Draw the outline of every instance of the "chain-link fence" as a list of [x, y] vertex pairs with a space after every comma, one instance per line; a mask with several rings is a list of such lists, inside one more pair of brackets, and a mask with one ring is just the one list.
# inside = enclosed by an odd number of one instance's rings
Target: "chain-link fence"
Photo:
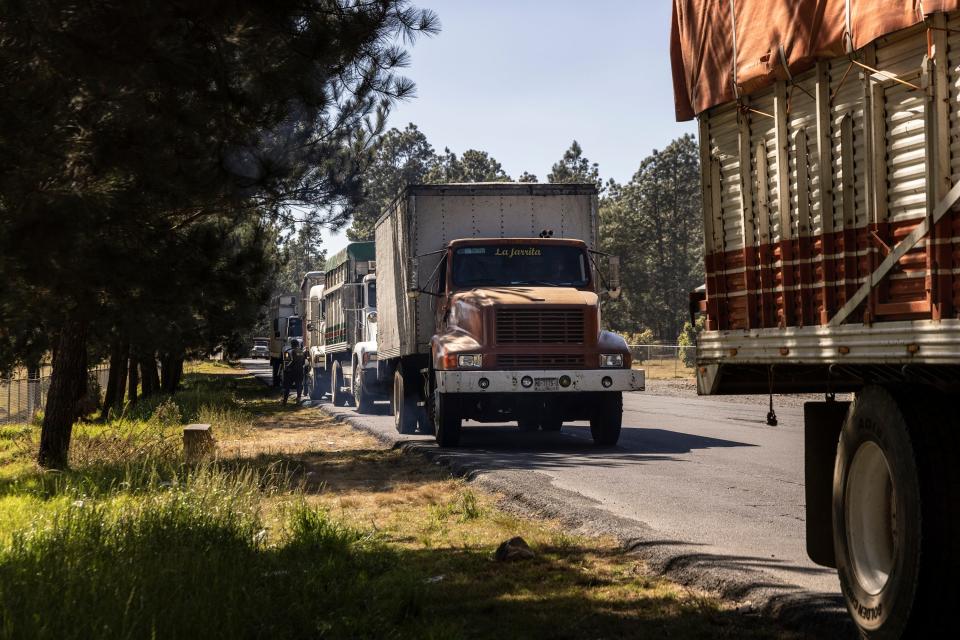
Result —
[[676, 344], [635, 344], [628, 346], [631, 352], [633, 363], [655, 371], [673, 375], [678, 377], [693, 376], [694, 370], [696, 347]]
[[[26, 377], [16, 377], [0, 378], [0, 424], [19, 423], [28, 423], [32, 421], [35, 415], [45, 407], [50, 385], [50, 375], [42, 375], [34, 378]], [[90, 370], [89, 390], [101, 393], [106, 387], [109, 375], [109, 367], [104, 365]]]

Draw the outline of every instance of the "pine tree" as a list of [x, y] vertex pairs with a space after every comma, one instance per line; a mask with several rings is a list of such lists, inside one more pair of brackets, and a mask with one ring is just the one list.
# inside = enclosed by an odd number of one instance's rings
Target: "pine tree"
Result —
[[[0, 279], [18, 290], [0, 306], [0, 327], [14, 326], [15, 335], [0, 333], [0, 368], [43, 345], [54, 350], [53, 378], [44, 417], [39, 460], [43, 466], [65, 466], [72, 427], [85, 392], [87, 361], [110, 353], [107, 345], [127, 332], [145, 384], [156, 388], [156, 357], [232, 333], [236, 318], [263, 301], [262, 278], [245, 270], [247, 264], [264, 273], [264, 225], [340, 224], [362, 194], [361, 170], [373, 140], [381, 133], [391, 102], [412, 95], [413, 85], [395, 73], [408, 59], [394, 41], [436, 31], [436, 17], [401, 0], [356, 3], [345, 0], [211, 0], [202, 4], [144, 0], [117, 3], [60, 1], [7, 4], [0, 28]], [[26, 328], [32, 322], [44, 335], [37, 340]]]
[[564, 152], [562, 159], [553, 165], [551, 171], [546, 178], [548, 183], [566, 183], [593, 184], [597, 186], [598, 192], [602, 193], [604, 189], [602, 181], [599, 175], [599, 167], [597, 163], [591, 163], [583, 154], [583, 150], [575, 139], [568, 150]]
[[623, 281], [628, 284], [621, 300], [611, 306], [609, 318], [617, 329], [631, 331], [650, 327], [660, 340], [672, 341], [677, 337], [688, 314], [688, 293], [703, 283], [702, 252], [703, 248], [700, 203], [698, 150], [694, 137], [687, 135], [673, 141], [662, 151], [655, 151], [643, 161], [630, 182], [622, 186], [611, 182], [608, 195], [601, 202], [601, 234], [604, 244], [604, 250], [622, 256]]

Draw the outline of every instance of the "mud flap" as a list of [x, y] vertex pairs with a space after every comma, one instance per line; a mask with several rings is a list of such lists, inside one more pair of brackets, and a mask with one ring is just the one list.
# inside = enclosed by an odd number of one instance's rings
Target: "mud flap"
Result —
[[805, 457], [806, 529], [806, 543], [808, 555], [813, 562], [826, 567], [836, 568], [834, 552], [832, 508], [834, 471], [840, 433], [851, 402], [825, 401], [804, 403]]

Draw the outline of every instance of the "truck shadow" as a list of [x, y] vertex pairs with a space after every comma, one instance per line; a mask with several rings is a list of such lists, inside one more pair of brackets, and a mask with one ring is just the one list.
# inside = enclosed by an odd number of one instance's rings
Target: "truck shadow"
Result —
[[620, 456], [632, 454], [658, 454], [650, 459], [664, 460], [664, 456], [684, 454], [700, 449], [758, 446], [753, 444], [653, 428], [624, 427], [619, 443], [613, 447], [599, 447], [593, 444], [588, 426], [565, 425], [560, 433], [521, 432], [515, 427], [502, 425], [494, 426], [470, 426], [463, 428], [460, 449], [468, 451], [472, 449], [492, 451], [576, 453], [588, 456]]

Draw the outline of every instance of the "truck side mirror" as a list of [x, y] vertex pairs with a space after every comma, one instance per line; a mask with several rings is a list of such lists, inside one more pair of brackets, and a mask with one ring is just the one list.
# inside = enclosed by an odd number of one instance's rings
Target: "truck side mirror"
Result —
[[308, 332], [313, 332], [314, 330], [314, 325], [311, 321], [310, 323], [307, 323], [307, 327], [306, 327]]
[[418, 284], [418, 261], [416, 258], [412, 258], [408, 261], [406, 289], [407, 297], [411, 299], [415, 299], [419, 296], [420, 292]]
[[609, 256], [609, 275], [607, 287], [607, 292], [610, 298], [615, 300], [619, 298], [621, 293], [620, 266], [620, 260], [618, 256]]

